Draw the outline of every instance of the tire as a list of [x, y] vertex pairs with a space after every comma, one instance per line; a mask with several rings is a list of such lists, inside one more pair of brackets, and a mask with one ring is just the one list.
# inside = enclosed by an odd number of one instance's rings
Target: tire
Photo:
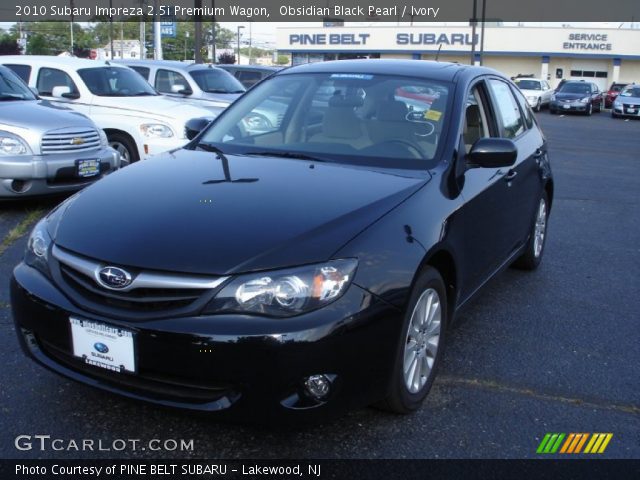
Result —
[[616, 118], [616, 119], [620, 117], [619, 115], [612, 111], [611, 114], [612, 118]]
[[603, 109], [602, 102], [601, 100], [598, 104], [598, 106], [597, 113], [601, 113], [602, 109]]
[[549, 113], [553, 115], [554, 115], [558, 112], [554, 109], [553, 110], [550, 106], [549, 111]]
[[591, 103], [589, 103], [587, 108], [585, 112], [586, 117], [587, 116], [591, 116], [593, 112], [593, 104]]
[[110, 146], [120, 153], [120, 156], [130, 164], [139, 160], [138, 150], [135, 144], [128, 135], [117, 132], [107, 134], [108, 141]]
[[[535, 217], [525, 249], [523, 253], [513, 264], [516, 268], [527, 270], [535, 270], [541, 262], [544, 253], [544, 249], [546, 242], [549, 211], [549, 202], [547, 193], [544, 191], [537, 206]], [[542, 238], [539, 237], [541, 232]]]
[[539, 97], [536, 106], [534, 107], [534, 111], [536, 112], [540, 112], [542, 107], [541, 100]]
[[[436, 375], [445, 344], [448, 309], [445, 284], [437, 271], [427, 266], [419, 275], [413, 288], [405, 315], [388, 397], [377, 406], [393, 413], [408, 414], [418, 409], [430, 390]], [[429, 317], [419, 315], [422, 307], [433, 313], [431, 323], [424, 323], [420, 332], [413, 328], [421, 318]], [[429, 304], [432, 310], [428, 310]]]

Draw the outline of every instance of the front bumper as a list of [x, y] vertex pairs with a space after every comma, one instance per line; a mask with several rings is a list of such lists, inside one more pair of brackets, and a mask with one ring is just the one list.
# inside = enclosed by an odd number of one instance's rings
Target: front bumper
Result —
[[[60, 155], [39, 155], [15, 157], [0, 157], [0, 197], [15, 197], [52, 194], [77, 190], [120, 168], [121, 160], [118, 154], [112, 148], [104, 148], [96, 151]], [[82, 159], [97, 159], [100, 163], [100, 174], [92, 177], [84, 178], [78, 177], [76, 173], [76, 161]]]
[[[220, 413], [258, 421], [270, 418], [314, 418], [373, 403], [385, 397], [396, 356], [402, 322], [402, 313], [353, 283], [342, 298], [322, 309], [289, 319], [274, 319], [242, 315], [214, 315], [127, 321], [92, 314], [76, 306], [46, 277], [38, 271], [22, 263], [16, 267], [11, 284], [11, 305], [20, 342], [27, 355], [51, 370], [71, 379], [122, 395], [167, 406]], [[117, 373], [89, 365], [73, 355], [69, 316], [101, 322], [132, 331], [135, 339], [136, 373]], [[325, 374], [333, 380], [329, 396], [322, 401], [313, 400], [304, 390], [303, 379], [314, 374]]]
[[539, 101], [541, 102], [541, 98], [539, 97], [533, 97], [527, 96], [526, 99], [530, 107], [532, 107], [532, 108], [537, 106]]
[[640, 117], [640, 105], [626, 104], [618, 105], [620, 104], [614, 104], [612, 109], [612, 113], [617, 116], [634, 117]]
[[588, 103], [583, 103], [579, 101], [562, 102], [558, 101], [552, 101], [550, 104], [550, 110], [560, 112], [586, 112], [590, 104]]

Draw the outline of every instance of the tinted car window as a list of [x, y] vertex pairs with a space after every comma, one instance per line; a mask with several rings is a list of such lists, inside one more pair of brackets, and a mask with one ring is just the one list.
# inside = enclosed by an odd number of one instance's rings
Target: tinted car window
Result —
[[137, 73], [127, 68], [106, 67], [101, 67], [82, 69], [78, 70], [78, 73], [92, 94], [100, 96], [115, 96], [120, 97], [150, 95], [157, 95], [148, 83]]
[[190, 72], [193, 79], [202, 91], [210, 93], [242, 93], [246, 90], [244, 86], [229, 73], [220, 69], [209, 68], [205, 69], [194, 70]]
[[532, 128], [534, 121], [534, 116], [528, 103], [522, 93], [516, 89], [514, 92], [514, 94], [519, 104], [524, 117], [527, 128]]
[[588, 94], [592, 91], [590, 85], [586, 83], [579, 82], [577, 83], [564, 83], [558, 91], [562, 93], [569, 93]]
[[444, 124], [447, 120], [450, 87], [448, 83], [425, 79], [415, 79], [388, 75], [315, 73], [317, 74], [293, 74], [278, 76], [262, 82], [239, 99], [201, 138], [201, 142], [212, 144], [225, 151], [249, 154], [257, 152], [315, 155], [334, 162], [373, 164], [402, 168], [426, 168], [426, 161], [435, 158]]
[[64, 71], [52, 68], [46, 68], [46, 67], [39, 70], [36, 87], [39, 93], [43, 95], [51, 96], [54, 87], [59, 86], [65, 86], [70, 88], [70, 93], [75, 94], [79, 93], [77, 87], [69, 75]]
[[249, 87], [254, 85], [262, 79], [262, 73], [254, 71], [236, 71], [236, 77], [241, 81], [243, 85]]
[[183, 87], [182, 89], [189, 89], [189, 84], [184, 76], [177, 72], [163, 69], [159, 69], [156, 74], [155, 83], [155, 87], [159, 92], [166, 93], [172, 93], [172, 86], [179, 85]]
[[514, 138], [524, 132], [524, 122], [517, 103], [508, 85], [504, 82], [492, 78], [489, 82], [495, 101], [496, 106], [498, 110], [498, 119], [503, 129], [503, 133], [506, 138]]
[[130, 66], [131, 70], [132, 69], [141, 75], [144, 79], [148, 81], [150, 72], [150, 69], [146, 67], [134, 66]]
[[8, 68], [4, 68], [0, 67], [0, 100], [4, 101], [11, 100], [35, 100], [36, 98], [30, 90], [14, 72]]
[[5, 64], [5, 66], [11, 69], [15, 73], [24, 81], [28, 84], [31, 72], [31, 66], [27, 65], [23, 65]]
[[516, 80], [515, 82], [517, 86], [521, 89], [530, 90], [541, 90], [541, 87], [540, 82], [533, 80]]
[[489, 136], [489, 131], [487, 123], [487, 109], [484, 103], [478, 85], [472, 89], [468, 96], [465, 109], [465, 116], [463, 126], [463, 138], [467, 154], [475, 142], [481, 138], [485, 138]]

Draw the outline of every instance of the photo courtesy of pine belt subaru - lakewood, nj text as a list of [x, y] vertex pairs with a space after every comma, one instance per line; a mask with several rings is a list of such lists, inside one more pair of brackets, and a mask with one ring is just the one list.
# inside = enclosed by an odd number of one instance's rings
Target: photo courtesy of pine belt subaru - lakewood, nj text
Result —
[[[373, 403], [403, 414], [417, 409], [431, 388], [455, 313], [476, 294], [489, 279], [511, 264], [535, 270], [543, 255], [554, 188], [545, 139], [525, 98], [513, 83], [494, 70], [446, 63], [387, 60], [360, 60], [308, 64], [276, 72], [243, 95], [183, 148], [127, 167], [68, 198], [33, 228], [23, 262], [15, 268], [11, 285], [11, 304], [20, 342], [30, 358], [61, 375], [112, 392], [161, 404], [252, 419], [312, 419]], [[275, 108], [279, 120], [268, 128], [247, 128], [246, 118]]]
[[108, 144], [106, 136], [89, 118], [77, 112], [38, 98], [14, 72], [0, 65], [0, 199], [17, 198], [34, 195], [53, 194], [77, 190], [118, 169], [121, 165], [121, 157]]

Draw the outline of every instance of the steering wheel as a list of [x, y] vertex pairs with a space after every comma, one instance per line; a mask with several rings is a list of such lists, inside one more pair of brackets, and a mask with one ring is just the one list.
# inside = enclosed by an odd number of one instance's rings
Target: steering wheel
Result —
[[412, 158], [423, 159], [425, 158], [424, 154], [419, 146], [407, 140], [401, 139], [392, 139], [379, 142], [373, 145], [374, 148], [380, 148], [385, 145], [399, 146], [403, 148]]

